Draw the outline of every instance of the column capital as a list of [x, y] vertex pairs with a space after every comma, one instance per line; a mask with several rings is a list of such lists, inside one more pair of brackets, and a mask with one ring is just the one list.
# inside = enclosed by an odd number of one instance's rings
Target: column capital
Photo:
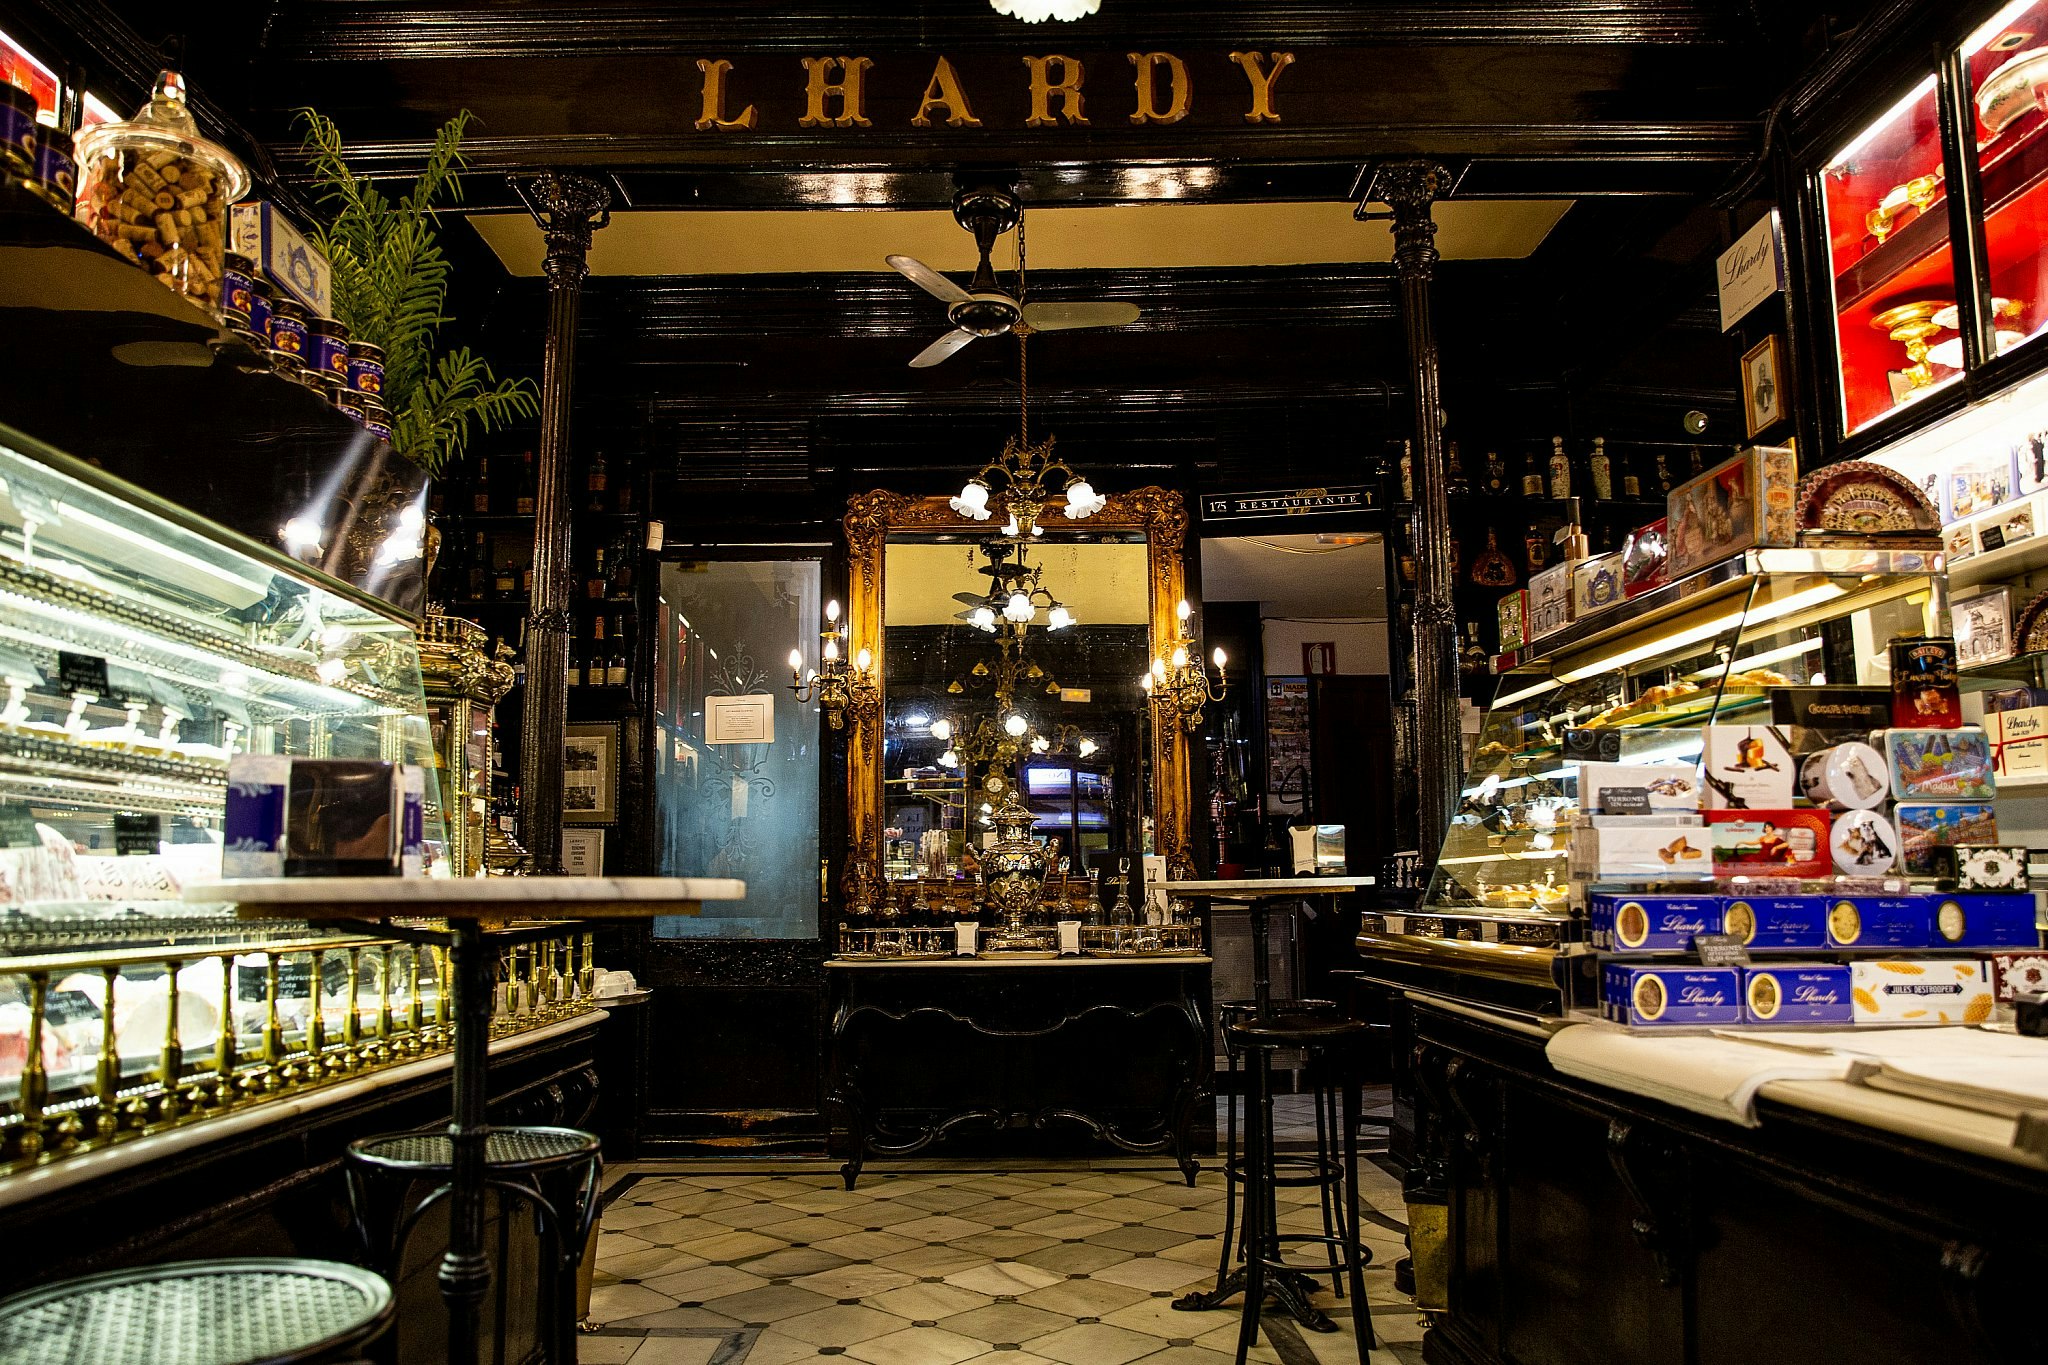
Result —
[[546, 172], [516, 181], [518, 193], [543, 232], [546, 245], [545, 270], [551, 281], [579, 282], [587, 272], [587, 255], [595, 232], [608, 224], [611, 199], [610, 189], [598, 180], [570, 173]]
[[[1354, 214], [1360, 220], [1391, 218], [1395, 264], [1405, 272], [1429, 276], [1439, 255], [1433, 243], [1436, 229], [1431, 210], [1435, 202], [1448, 196], [1457, 178], [1444, 164], [1424, 158], [1385, 161], [1374, 166]], [[1386, 204], [1391, 213], [1373, 213], [1367, 205]]]

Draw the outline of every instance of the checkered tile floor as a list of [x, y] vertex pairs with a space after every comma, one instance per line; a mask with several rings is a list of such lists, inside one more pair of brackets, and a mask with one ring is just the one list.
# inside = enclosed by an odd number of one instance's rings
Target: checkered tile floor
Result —
[[[1049, 1163], [921, 1160], [870, 1164], [854, 1192], [843, 1191], [834, 1162], [786, 1160], [649, 1162], [609, 1171], [592, 1314], [600, 1330], [580, 1339], [583, 1365], [780, 1365], [838, 1355], [868, 1365], [1228, 1365], [1236, 1346], [1237, 1309], [1184, 1314], [1170, 1300], [1216, 1275], [1224, 1183], [1208, 1162], [1194, 1189], [1172, 1167], [1122, 1161]], [[1421, 1331], [1414, 1309], [1393, 1289], [1391, 1265], [1403, 1252], [1403, 1208], [1397, 1183], [1363, 1161], [1364, 1236], [1374, 1256], [1365, 1278], [1380, 1344], [1371, 1365], [1416, 1365]], [[1307, 1333], [1274, 1311], [1250, 1358], [1264, 1365], [1356, 1365], [1348, 1304], [1334, 1300], [1325, 1277], [1317, 1301], [1341, 1326], [1336, 1334]], [[1313, 1191], [1284, 1191], [1282, 1221], [1290, 1230], [1321, 1231]]]

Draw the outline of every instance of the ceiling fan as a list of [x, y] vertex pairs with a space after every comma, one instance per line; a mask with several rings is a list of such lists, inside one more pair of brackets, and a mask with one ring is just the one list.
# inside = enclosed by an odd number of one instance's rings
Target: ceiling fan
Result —
[[[1024, 258], [1021, 231], [1021, 206], [1014, 192], [1005, 186], [965, 189], [956, 194], [953, 205], [954, 218], [974, 235], [979, 251], [980, 263], [965, 289], [917, 259], [899, 254], [885, 257], [888, 264], [948, 306], [948, 317], [954, 328], [932, 343], [908, 363], [915, 369], [938, 364], [976, 338], [1008, 334], [1021, 323], [1031, 332], [1123, 325], [1136, 320], [1141, 311], [1133, 304], [1108, 302], [1022, 304]], [[1017, 293], [1002, 289], [990, 262], [994, 240], [1014, 227], [1020, 229]]]

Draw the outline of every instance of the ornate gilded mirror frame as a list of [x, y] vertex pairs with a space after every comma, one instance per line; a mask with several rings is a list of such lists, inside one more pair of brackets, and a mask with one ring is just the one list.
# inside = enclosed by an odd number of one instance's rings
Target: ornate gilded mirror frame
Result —
[[[892, 532], [990, 534], [991, 523], [971, 521], [952, 511], [945, 496], [914, 497], [882, 489], [850, 497], [844, 525], [849, 557], [848, 658], [870, 649], [881, 695], [886, 697], [886, 655], [883, 648], [884, 550]], [[1176, 608], [1185, 595], [1184, 550], [1189, 521], [1180, 493], [1157, 487], [1109, 495], [1106, 506], [1077, 529], [1142, 531], [1145, 536], [1150, 594], [1151, 654], [1169, 653], [1180, 632]], [[882, 711], [877, 705], [850, 714], [847, 794], [849, 853], [846, 865], [847, 894], [857, 893], [863, 867], [882, 866]], [[1155, 713], [1151, 727], [1155, 851], [1165, 856], [1171, 877], [1192, 877], [1189, 737], [1182, 726]]]

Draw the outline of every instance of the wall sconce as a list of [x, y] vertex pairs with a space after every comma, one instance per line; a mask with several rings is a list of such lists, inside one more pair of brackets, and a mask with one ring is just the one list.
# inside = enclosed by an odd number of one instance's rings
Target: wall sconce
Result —
[[844, 635], [839, 605], [835, 599], [826, 605], [825, 626], [820, 632], [822, 671], [814, 669], [804, 678], [802, 650], [793, 648], [789, 657], [793, 679], [790, 689], [800, 703], [817, 702], [825, 712], [830, 729], [842, 729], [849, 709], [858, 715], [879, 707], [880, 690], [875, 678], [871, 650], [862, 648], [850, 666], [841, 656], [840, 643]]
[[1141, 677], [1140, 683], [1165, 721], [1176, 720], [1190, 734], [1200, 729], [1205, 705], [1223, 700], [1228, 688], [1223, 670], [1227, 658], [1221, 646], [1213, 650], [1214, 680], [1189, 648], [1196, 643], [1191, 627], [1192, 608], [1184, 598], [1176, 607], [1179, 638], [1169, 658], [1154, 658], [1151, 671]]

